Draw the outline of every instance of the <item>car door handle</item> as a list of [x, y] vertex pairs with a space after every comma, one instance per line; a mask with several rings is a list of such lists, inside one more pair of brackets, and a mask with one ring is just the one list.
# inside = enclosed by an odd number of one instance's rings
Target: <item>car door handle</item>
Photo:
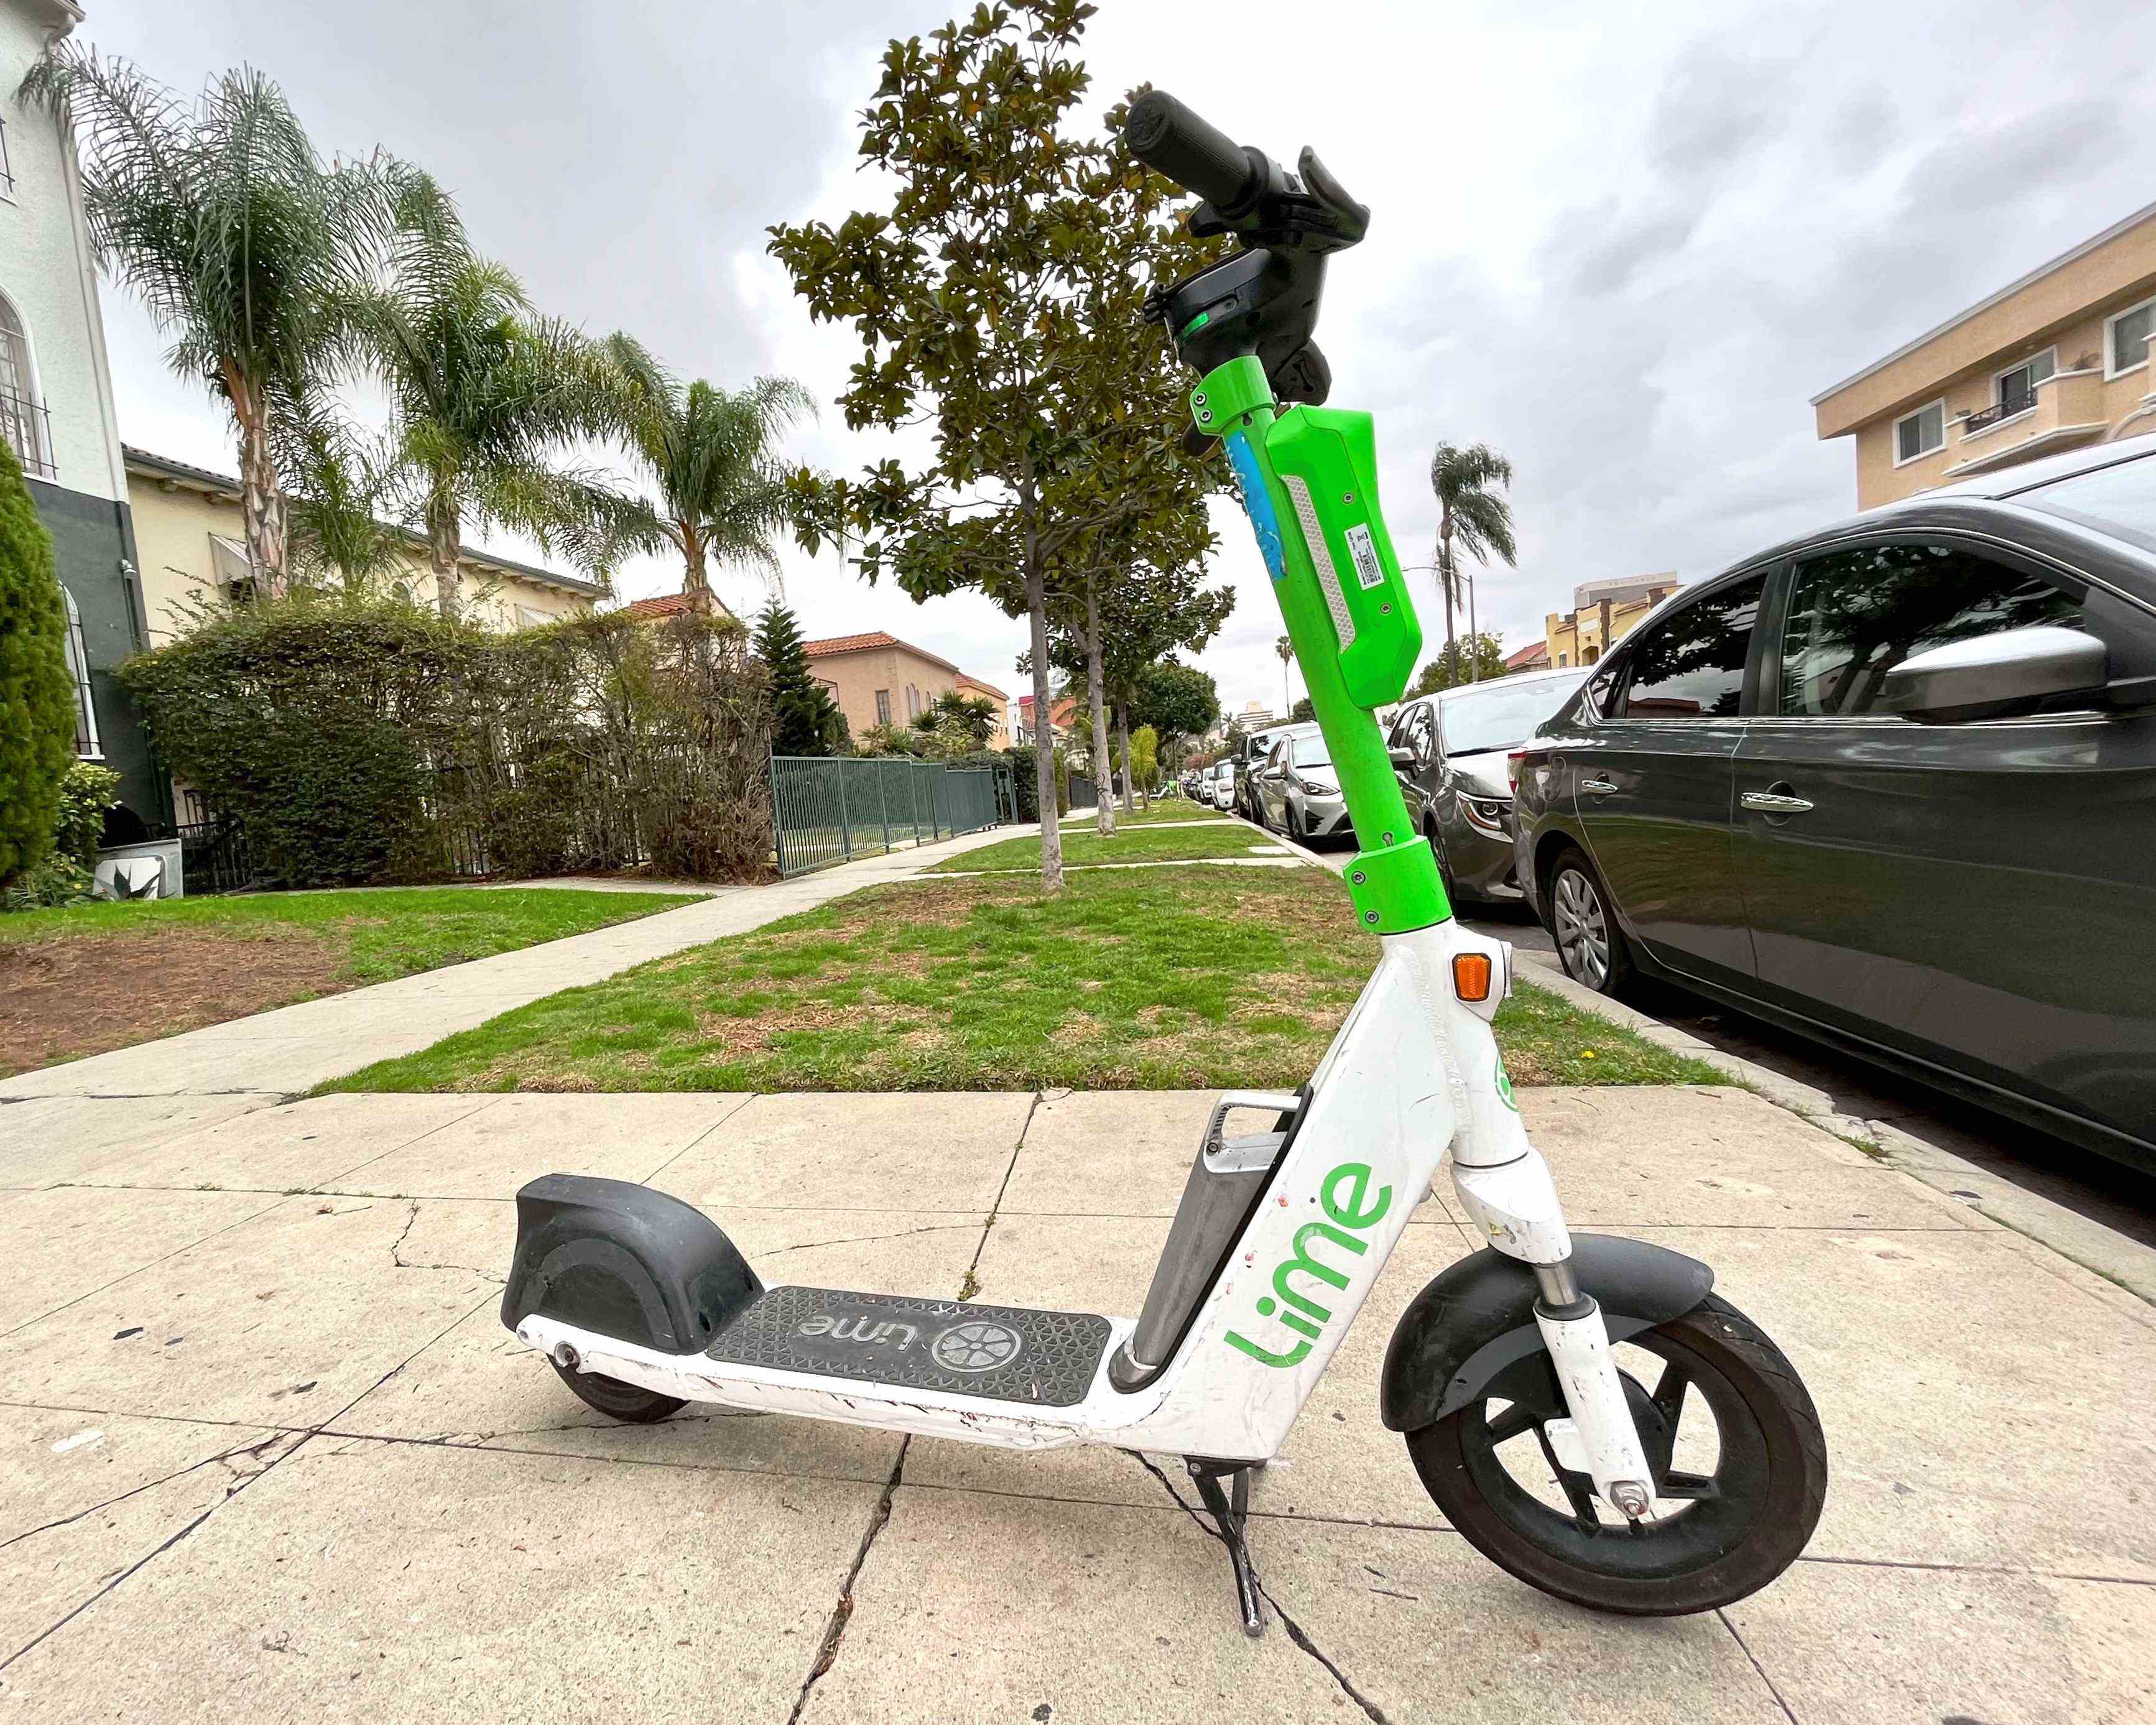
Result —
[[1589, 778], [1579, 781], [1579, 789], [1598, 794], [1607, 794], [1615, 793], [1619, 788], [1614, 782], [1600, 778]]
[[1768, 791], [1747, 791], [1740, 794], [1740, 806], [1746, 809], [1768, 814], [1789, 814], [1812, 811], [1815, 805], [1811, 801], [1793, 795]]

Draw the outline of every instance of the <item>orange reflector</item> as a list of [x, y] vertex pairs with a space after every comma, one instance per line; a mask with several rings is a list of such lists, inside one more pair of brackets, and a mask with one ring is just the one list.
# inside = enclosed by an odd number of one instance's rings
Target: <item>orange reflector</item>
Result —
[[1479, 1003], [1489, 999], [1492, 981], [1492, 964], [1489, 957], [1481, 953], [1463, 952], [1455, 955], [1451, 962], [1456, 994], [1463, 1002]]

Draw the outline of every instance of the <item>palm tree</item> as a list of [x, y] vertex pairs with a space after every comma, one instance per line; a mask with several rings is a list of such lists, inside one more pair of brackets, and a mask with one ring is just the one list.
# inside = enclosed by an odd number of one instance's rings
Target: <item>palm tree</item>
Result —
[[1479, 563], [1486, 563], [1492, 552], [1508, 566], [1516, 566], [1517, 547], [1509, 503], [1491, 488], [1508, 486], [1513, 475], [1510, 461], [1482, 443], [1460, 447], [1441, 442], [1433, 454], [1430, 480], [1440, 508], [1437, 572], [1445, 611], [1445, 636], [1449, 652], [1455, 640], [1455, 614], [1462, 593], [1455, 552], [1455, 544]]
[[631, 500], [608, 523], [624, 548], [657, 552], [670, 547], [684, 562], [683, 591], [692, 595], [709, 595], [709, 563], [748, 565], [775, 583], [779, 567], [773, 541], [789, 516], [785, 475], [773, 451], [783, 433], [815, 409], [804, 387], [788, 378], [761, 378], [738, 393], [701, 379], [685, 385], [669, 374], [639, 342], [619, 332], [600, 345], [599, 362], [610, 392], [618, 431], [657, 486], [657, 505]]
[[145, 302], [154, 321], [172, 339], [167, 359], [180, 375], [196, 377], [228, 405], [236, 429], [246, 545], [260, 588], [280, 593], [287, 583], [287, 502], [272, 443], [277, 420], [296, 394], [323, 381], [330, 370], [338, 309], [377, 264], [392, 227], [394, 196], [404, 171], [385, 157], [325, 166], [277, 85], [249, 68], [212, 80], [191, 109], [128, 64], [69, 43], [57, 46], [30, 69], [19, 95], [72, 119], [82, 156], [84, 208], [100, 263]]
[[609, 523], [628, 504], [586, 471], [561, 466], [558, 457], [579, 439], [604, 434], [608, 424], [607, 393], [588, 341], [565, 323], [536, 316], [513, 273], [473, 255], [450, 201], [425, 176], [413, 176], [403, 189], [386, 285], [355, 297], [346, 321], [352, 356], [378, 378], [391, 398], [393, 444], [417, 492], [413, 512], [427, 541], [439, 611], [453, 619], [461, 611], [460, 568], [464, 529], [498, 523], [529, 534], [603, 577], [615, 535]]
[[1289, 636], [1284, 634], [1277, 637], [1275, 651], [1283, 664], [1283, 720], [1288, 716], [1292, 708], [1291, 691], [1289, 667], [1294, 657], [1294, 649]]

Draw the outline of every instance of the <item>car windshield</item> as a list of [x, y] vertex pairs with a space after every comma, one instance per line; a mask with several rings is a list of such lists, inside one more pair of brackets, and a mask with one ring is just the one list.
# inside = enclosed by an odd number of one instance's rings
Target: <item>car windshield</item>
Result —
[[1292, 740], [1291, 752], [1291, 763], [1299, 768], [1331, 765], [1329, 751], [1322, 734], [1314, 734]]
[[1569, 697], [1587, 674], [1584, 670], [1572, 676], [1545, 678], [1510, 687], [1502, 680], [1486, 687], [1447, 695], [1440, 704], [1444, 751], [1448, 757], [1512, 748], [1525, 740]]
[[2143, 457], [2041, 485], [2015, 496], [2014, 501], [2071, 518], [2148, 549], [2156, 549], [2156, 459]]

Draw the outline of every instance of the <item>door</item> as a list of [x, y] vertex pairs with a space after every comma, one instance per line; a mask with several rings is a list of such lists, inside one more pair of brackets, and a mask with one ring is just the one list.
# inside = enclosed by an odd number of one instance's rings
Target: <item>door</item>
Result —
[[1921, 725], [1879, 710], [1884, 670], [1924, 648], [2039, 623], [2086, 630], [2106, 639], [2112, 677], [2156, 668], [2156, 622], [2112, 596], [2032, 562], [1939, 536], [1884, 538], [1827, 551], [1793, 565], [1778, 639], [1763, 668], [1761, 708], [1738, 754], [1736, 857], [1751, 916], [1762, 997], [1875, 1041], [2148, 1137], [2156, 1111], [2156, 1017], [2148, 1009], [2156, 959], [2156, 722], [2081, 710], [1953, 725]]
[[1389, 747], [1408, 748], [1413, 754], [1412, 764], [1397, 768], [1396, 776], [1412, 822], [1418, 830], [1425, 830], [1425, 819], [1432, 798], [1437, 759], [1432, 703], [1424, 701], [1409, 706], [1397, 720]]
[[1669, 969], [1707, 979], [1751, 981], [1751, 942], [1731, 853], [1734, 758], [1743, 734], [1743, 710], [1765, 576], [1757, 573], [1712, 589], [1644, 628], [1624, 644], [1625, 661], [1610, 712], [1568, 742], [1564, 750], [1578, 821], [1625, 932]]

